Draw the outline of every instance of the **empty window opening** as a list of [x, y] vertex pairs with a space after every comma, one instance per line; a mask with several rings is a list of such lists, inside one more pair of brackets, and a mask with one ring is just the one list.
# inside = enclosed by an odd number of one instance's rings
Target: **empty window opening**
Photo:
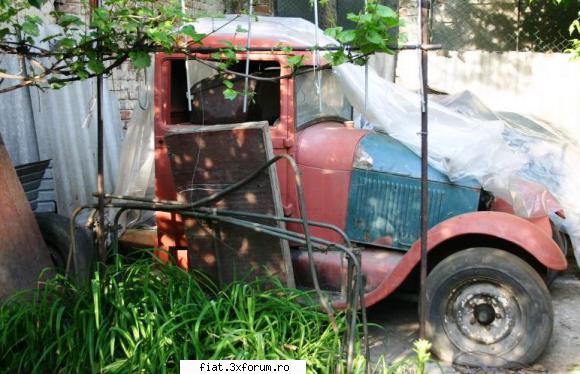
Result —
[[[193, 60], [189, 61], [190, 92], [192, 103], [190, 112], [188, 106], [186, 69], [184, 60], [172, 60], [171, 75], [171, 107], [170, 124], [199, 125], [227, 124], [254, 121], [268, 121], [271, 126], [280, 118], [280, 81], [276, 79], [267, 81], [250, 78], [248, 82], [248, 92], [247, 111], [243, 110], [245, 77], [231, 74], [219, 75], [216, 70], [206, 65], [209, 61], [200, 62]], [[280, 66], [277, 62], [265, 61], [251, 61], [249, 71], [250, 75], [268, 78], [276, 78], [280, 76]], [[229, 87], [223, 83], [225, 77], [233, 83], [232, 89], [239, 93], [233, 100], [227, 99], [223, 94]], [[228, 70], [244, 74], [245, 70], [245, 61], [241, 61], [228, 68]]]

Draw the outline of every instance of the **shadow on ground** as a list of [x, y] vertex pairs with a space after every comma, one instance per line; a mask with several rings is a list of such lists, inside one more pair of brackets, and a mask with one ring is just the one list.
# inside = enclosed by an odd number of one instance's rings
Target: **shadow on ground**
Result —
[[[550, 344], [537, 363], [532, 367], [512, 371], [468, 368], [441, 364], [442, 369], [447, 373], [479, 374], [484, 373], [580, 373], [580, 279], [575, 274], [567, 273], [555, 280], [551, 288], [555, 317], [554, 330]], [[418, 307], [416, 301], [399, 295], [395, 295], [379, 304], [369, 310], [370, 334], [371, 356], [375, 363], [383, 354], [387, 362], [393, 362], [402, 358], [412, 356], [411, 350], [413, 341], [418, 338], [418, 322], [417, 315]], [[436, 365], [432, 365], [428, 371], [436, 373], [441, 371]]]

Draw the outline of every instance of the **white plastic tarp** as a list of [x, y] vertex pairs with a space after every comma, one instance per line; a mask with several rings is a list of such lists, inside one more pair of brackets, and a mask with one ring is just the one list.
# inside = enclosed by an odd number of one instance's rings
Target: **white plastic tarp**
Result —
[[[139, 86], [138, 102], [133, 111], [124, 140], [120, 158], [119, 173], [115, 190], [115, 194], [141, 197], [154, 198], [155, 164], [154, 133], [154, 104], [153, 89], [154, 65], [144, 72], [144, 77]], [[152, 216], [151, 212], [130, 211], [121, 217], [120, 223], [124, 226], [128, 226], [134, 223], [145, 221]]]
[[[467, 178], [476, 178], [484, 188], [505, 200], [513, 206], [516, 214], [528, 218], [550, 215], [561, 224], [571, 237], [576, 250], [575, 254], [580, 260], [580, 181], [576, 176], [576, 165], [580, 164], [580, 152], [577, 144], [564, 135], [564, 130], [550, 128], [516, 115], [497, 115], [467, 94], [443, 98], [441, 103], [429, 99], [429, 164], [449, 176], [452, 181]], [[368, 88], [364, 83], [364, 68], [349, 64], [344, 64], [334, 69], [346, 95], [364, 123], [376, 131], [385, 132], [400, 141], [416, 153], [420, 155], [420, 135], [421, 97], [377, 76], [374, 71], [370, 69]], [[567, 218], [561, 221], [553, 214], [563, 208]], [[365, 107], [365, 89], [368, 90], [368, 101]]]

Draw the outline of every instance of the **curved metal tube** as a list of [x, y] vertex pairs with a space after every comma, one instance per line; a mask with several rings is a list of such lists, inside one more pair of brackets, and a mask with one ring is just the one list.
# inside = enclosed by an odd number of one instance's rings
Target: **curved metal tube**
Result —
[[71, 262], [74, 267], [75, 271], [78, 270], [77, 258], [76, 253], [76, 220], [79, 214], [84, 210], [91, 209], [96, 209], [92, 206], [88, 206], [87, 205], [76, 208], [73, 212], [69, 226], [69, 235], [70, 239], [69, 248], [69, 252], [67, 257], [67, 261], [65, 269], [65, 276], [69, 275], [71, 267]]
[[[356, 271], [356, 279], [352, 294], [347, 294], [347, 304], [351, 308], [350, 322], [347, 331], [347, 373], [352, 370], [354, 350], [354, 341], [356, 334], [356, 304], [359, 297], [363, 320], [365, 356], [369, 355], [364, 297], [362, 269], [359, 259], [350, 249], [342, 245], [319, 238], [312, 238], [309, 229], [310, 224], [337, 232], [344, 240], [347, 245], [351, 248], [351, 243], [346, 234], [336, 226], [318, 222], [312, 223], [307, 220], [305, 201], [300, 172], [294, 159], [287, 155], [277, 155], [248, 176], [218, 192], [194, 202], [184, 204], [176, 201], [158, 200], [127, 196], [106, 194], [105, 197], [115, 199], [136, 202], [134, 203], [109, 203], [108, 206], [120, 208], [115, 217], [116, 225], [121, 213], [129, 209], [174, 212], [203, 219], [219, 220], [244, 227], [270, 235], [305, 244], [308, 252], [309, 266], [314, 286], [323, 308], [327, 313], [335, 331], [337, 327], [332, 308], [322, 291], [319, 284], [313, 256], [313, 246], [326, 250], [331, 246], [344, 252], [350, 260], [349, 262]], [[216, 209], [210, 210], [213, 214], [207, 213], [207, 208], [196, 212], [194, 209], [218, 200], [224, 196], [235, 191], [255, 179], [270, 166], [282, 159], [286, 159], [292, 168], [295, 175], [300, 218], [291, 218], [230, 211], [226, 211], [223, 215], [263, 218], [302, 224], [304, 235], [276, 227], [245, 221], [237, 218], [220, 216], [223, 212]], [[368, 369], [368, 359], [366, 364]]]

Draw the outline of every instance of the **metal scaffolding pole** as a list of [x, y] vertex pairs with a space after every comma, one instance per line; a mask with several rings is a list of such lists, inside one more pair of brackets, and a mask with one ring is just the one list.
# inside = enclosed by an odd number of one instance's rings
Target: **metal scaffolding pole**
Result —
[[[105, 219], [104, 182], [104, 131], [102, 107], [103, 87], [103, 75], [97, 75], [97, 88], [96, 92], [97, 98], [97, 170], [98, 218], [96, 226], [97, 251], [98, 257], [98, 261], [104, 263], [106, 260], [106, 242], [105, 227], [104, 223]], [[101, 43], [97, 41], [97, 54], [99, 59], [102, 59]], [[97, 0], [95, 5], [97, 9], [102, 6], [102, 0]]]
[[420, 33], [420, 43], [421, 47], [420, 51], [421, 101], [421, 250], [420, 273], [420, 289], [419, 312], [420, 329], [419, 334], [421, 338], [425, 338], [426, 333], [427, 305], [426, 289], [427, 271], [427, 245], [429, 204], [428, 183], [428, 80], [428, 51], [426, 47], [429, 42], [429, 30], [428, 25], [430, 5], [430, 0], [418, 0]]

